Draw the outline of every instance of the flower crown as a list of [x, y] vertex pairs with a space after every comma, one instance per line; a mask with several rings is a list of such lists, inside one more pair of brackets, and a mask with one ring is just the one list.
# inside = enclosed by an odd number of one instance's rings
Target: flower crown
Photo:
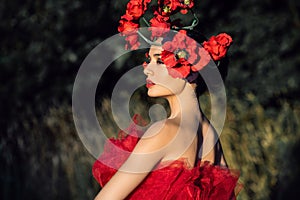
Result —
[[[198, 24], [198, 20], [192, 9], [194, 6], [194, 0], [157, 0], [157, 5], [152, 5], [153, 17], [148, 23], [143, 16], [147, 10], [151, 0], [130, 0], [127, 5], [126, 13], [120, 18], [118, 30], [127, 42], [125, 48], [135, 50], [140, 46], [139, 37], [143, 38], [148, 43], [153, 44], [153, 42], [145, 37], [139, 30], [141, 18], [150, 28], [152, 40], [159, 37], [164, 37], [169, 34], [170, 30], [178, 30], [177, 34], [173, 35], [172, 39], [162, 43], [163, 50], [161, 54], [161, 59], [167, 67], [170, 74], [174, 77], [185, 78], [192, 73], [200, 70], [206, 66], [212, 58], [215, 62], [220, 60], [225, 57], [228, 49], [232, 43], [232, 39], [228, 34], [224, 33], [211, 37], [200, 45], [193, 39], [187, 36], [187, 30], [191, 30]], [[180, 20], [171, 20], [171, 16], [179, 12], [184, 15], [190, 11], [193, 15], [194, 19], [191, 25], [185, 26], [182, 25]]]

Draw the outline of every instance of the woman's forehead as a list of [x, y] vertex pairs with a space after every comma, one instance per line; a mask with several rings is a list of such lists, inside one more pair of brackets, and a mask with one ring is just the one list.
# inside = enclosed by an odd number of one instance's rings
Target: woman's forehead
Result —
[[[161, 45], [151, 45], [149, 52], [149, 55], [152, 56], [156, 54], [161, 54], [161, 53], [163, 50]], [[162, 44], [163, 39], [164, 38], [160, 37], [156, 39], [155, 42], [157, 44]]]
[[153, 45], [150, 47], [149, 54], [151, 56], [153, 56], [157, 54], [161, 54], [162, 50], [163, 52], [162, 46], [157, 46]]

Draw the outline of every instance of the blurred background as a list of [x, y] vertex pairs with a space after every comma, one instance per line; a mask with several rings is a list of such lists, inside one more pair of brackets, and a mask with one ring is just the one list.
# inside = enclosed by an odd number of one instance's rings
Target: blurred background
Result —
[[[76, 133], [72, 113], [72, 90], [77, 71], [87, 54], [103, 40], [117, 33], [118, 19], [124, 14], [127, 1], [113, 0], [104, 0], [68, 1], [64, 0], [22, 1], [0, 0], [0, 92], [1, 96], [0, 113], [0, 199], [63, 199], [67, 200], [92, 199], [100, 188], [92, 177], [91, 168], [95, 158], [87, 151]], [[299, 129], [300, 117], [300, 67], [300, 2], [295, 0], [247, 0], [241, 1], [195, 0], [195, 10], [200, 21], [198, 28], [208, 37], [223, 32], [229, 33], [233, 38], [234, 42], [228, 53], [231, 61], [226, 82], [227, 96], [227, 118], [221, 138], [230, 167], [241, 171], [241, 182], [244, 186], [238, 197], [239, 200], [292, 199], [300, 195], [300, 133]], [[113, 132], [116, 130], [106, 117], [110, 113], [108, 101], [109, 95], [97, 93], [97, 108], [99, 119], [105, 122], [106, 130]], [[132, 63], [122, 63], [127, 70]], [[119, 73], [120, 69], [109, 73]], [[136, 62], [142, 61], [138, 57]]]

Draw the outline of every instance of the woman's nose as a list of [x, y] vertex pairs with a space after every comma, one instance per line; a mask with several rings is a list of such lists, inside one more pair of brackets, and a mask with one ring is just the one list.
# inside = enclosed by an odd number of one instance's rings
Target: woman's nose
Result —
[[153, 71], [152, 71], [150, 66], [148, 65], [150, 64], [146, 65], [143, 71], [146, 76], [151, 75], [153, 75]]

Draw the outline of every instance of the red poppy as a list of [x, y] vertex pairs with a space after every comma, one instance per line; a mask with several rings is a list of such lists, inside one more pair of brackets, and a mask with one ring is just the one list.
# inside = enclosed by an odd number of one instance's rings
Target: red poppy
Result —
[[[197, 43], [192, 39], [186, 36], [186, 31], [181, 30], [173, 37], [172, 41], [168, 41], [164, 43], [162, 48], [164, 49], [162, 53], [161, 54], [161, 58], [164, 63], [167, 67], [171, 76], [176, 77], [184, 78], [187, 77], [190, 72], [191, 67], [191, 63], [195, 62], [197, 58], [195, 51], [197, 47]], [[176, 76], [174, 72], [171, 72], [174, 71], [174, 70], [178, 72]]]
[[152, 1], [150, 0], [143, 0], [144, 5], [143, 3], [144, 9], [144, 13], [147, 9], [147, 5]]
[[[152, 27], [157, 27], [154, 29], [151, 29], [152, 33], [152, 38], [159, 37], [163, 36], [166, 32], [168, 32], [170, 28], [169, 17], [160, 15], [157, 11], [154, 12], [154, 16], [150, 21], [151, 28]], [[160, 29], [155, 29], [157, 28], [159, 28]]]
[[173, 52], [167, 51], [168, 50], [163, 50], [161, 53], [161, 58], [164, 64], [169, 68], [175, 67], [177, 63], [177, 60]]
[[182, 4], [180, 4], [182, 8], [192, 8], [194, 5], [194, 0], [177, 0]]
[[210, 54], [215, 61], [224, 58], [228, 49], [232, 42], [232, 37], [225, 33], [222, 33], [216, 36], [212, 36], [208, 41], [203, 42], [203, 46]]
[[140, 44], [138, 41], [138, 37], [135, 32], [139, 26], [138, 21], [140, 17], [144, 14], [147, 9], [147, 5], [152, 1], [150, 0], [131, 0], [127, 3], [127, 7], [126, 14], [122, 16], [120, 22], [119, 20], [120, 26], [119, 24], [118, 31], [124, 36], [126, 36], [125, 40], [126, 38], [127, 43], [125, 47], [127, 49], [131, 48], [132, 49], [136, 49], [138, 48]]
[[164, 0], [163, 5], [163, 14], [165, 15], [169, 15], [178, 8], [179, 5], [180, 7], [180, 2], [177, 0]]
[[190, 64], [183, 58], [181, 58], [177, 59], [174, 54], [174, 53], [164, 50], [161, 54], [161, 58], [164, 63], [165, 64], [170, 75], [175, 78], [185, 78], [190, 72]]
[[[176, 77], [181, 77], [186, 78], [189, 74], [191, 70], [196, 72], [204, 68], [210, 61], [212, 58], [216, 61], [224, 57], [228, 49], [232, 42], [232, 38], [228, 35], [224, 33], [220, 34], [221, 35], [211, 37], [208, 42], [203, 42], [204, 46], [197, 45], [196, 41], [186, 35], [186, 31], [181, 30], [175, 35], [171, 41], [168, 41], [163, 44], [163, 51], [161, 54], [161, 58], [164, 63], [168, 68], [169, 72], [174, 71], [172, 73], [173, 75], [175, 70], [179, 75], [177, 73]], [[175, 77], [174, 75], [171, 76]]]
[[118, 31], [122, 33], [123, 35], [130, 34], [136, 31], [136, 30], [139, 26], [140, 25], [131, 21], [126, 20], [125, 16], [126, 17], [128, 16], [124, 15], [124, 18], [119, 21], [120, 24], [118, 28]]
[[[181, 10], [182, 13], [186, 13], [188, 9], [192, 8], [194, 5], [194, 0], [159, 0], [158, 5], [155, 9], [154, 13], [154, 17], [150, 21], [151, 27], [155, 27], [157, 29], [152, 29], [152, 39], [159, 37], [163, 37], [166, 32], [168, 32], [171, 26], [170, 15], [174, 13], [173, 11]], [[145, 12], [149, 3], [152, 1], [150, 0], [130, 0], [127, 4], [126, 14], [121, 17], [120, 24], [117, 30], [122, 33], [122, 35], [127, 37], [126, 39], [128, 43], [127, 48], [131, 45], [133, 45], [133, 48], [138, 48], [139, 42], [136, 40], [137, 36], [128, 36], [129, 34], [133, 34], [139, 26], [138, 22], [140, 18]]]
[[174, 78], [186, 78], [190, 72], [191, 67], [188, 63], [187, 65], [182, 65], [178, 67], [174, 68], [168, 68], [167, 66], [167, 68], [169, 75], [173, 77]]
[[200, 57], [198, 62], [194, 64], [191, 68], [191, 70], [197, 72], [195, 71], [200, 71], [202, 69], [208, 64], [211, 59], [211, 57], [207, 51], [202, 47], [199, 47], [198, 50], [197, 56], [198, 54]]
[[188, 33], [184, 30], [180, 30], [174, 37], [172, 41], [169, 43], [172, 43], [173, 49], [174, 51], [176, 48], [183, 49], [187, 47], [186, 42], [186, 36], [187, 38], [186, 33]]
[[194, 4], [193, 0], [164, 0], [163, 3], [163, 12], [161, 12], [165, 15], [169, 15], [173, 13], [173, 11], [175, 11], [179, 9], [182, 9], [179, 11], [183, 14], [185, 14], [189, 11], [187, 10], [191, 8], [195, 5]]
[[168, 41], [163, 44], [163, 48], [164, 50], [161, 55], [162, 60], [167, 67], [170, 68], [174, 69], [180, 72], [184, 78], [190, 73], [190, 71], [191, 67], [198, 58], [199, 56], [199, 51], [197, 51], [198, 47], [196, 41], [186, 35], [186, 31], [182, 30], [181, 30], [173, 37], [172, 41]]
[[142, 1], [138, 0], [132, 0], [128, 2], [127, 7], [126, 14], [127, 14], [133, 17], [133, 19], [137, 20], [138, 19], [143, 15], [144, 11], [143, 7], [145, 6], [143, 5]]
[[138, 38], [139, 38], [137, 34], [130, 34], [132, 35], [127, 35], [125, 39], [127, 42], [126, 46], [125, 44], [125, 48], [126, 50], [130, 49], [134, 50], [138, 49], [138, 48], [140, 44], [139, 40], [138, 42]]

